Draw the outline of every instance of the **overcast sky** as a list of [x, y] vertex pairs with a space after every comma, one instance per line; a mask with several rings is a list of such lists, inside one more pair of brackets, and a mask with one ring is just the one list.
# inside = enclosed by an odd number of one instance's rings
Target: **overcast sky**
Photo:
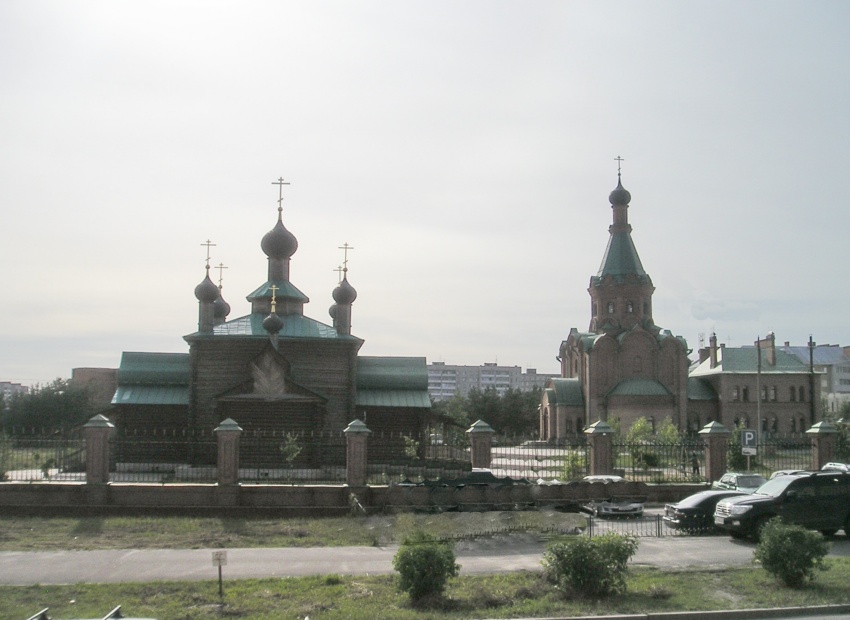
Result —
[[145, 2], [6, 0], [0, 3], [0, 251], [0, 379], [31, 385], [69, 376], [74, 367], [118, 367], [122, 351], [189, 351], [183, 336], [197, 330], [198, 308], [192, 289], [203, 279], [207, 239], [212, 240], [211, 263], [225, 265], [223, 291], [234, 319], [251, 312], [245, 296], [267, 280], [260, 239], [276, 223], [277, 177], [285, 177], [284, 223], [300, 242], [291, 264], [291, 282], [310, 298], [304, 314], [327, 324], [344, 242], [351, 244], [349, 280], [359, 293], [353, 308], [353, 333], [366, 341], [360, 354], [416, 356], [457, 365], [495, 362], [557, 373], [557, 348], [573, 326], [586, 331], [590, 320], [589, 279], [600, 268], [612, 215], [607, 196], [617, 183], [617, 156], [623, 156], [622, 183], [633, 194], [629, 215], [634, 243], [655, 286], [653, 319], [698, 349], [700, 333], [740, 347], [773, 330], [779, 342], [850, 344], [846, 269], [850, 208], [845, 194], [850, 166], [850, 3], [839, 1], [475, 1]]

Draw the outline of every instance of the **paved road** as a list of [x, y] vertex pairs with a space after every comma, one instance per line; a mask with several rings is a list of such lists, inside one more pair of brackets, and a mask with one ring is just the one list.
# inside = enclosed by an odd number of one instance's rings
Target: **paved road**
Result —
[[[217, 570], [212, 564], [212, 549], [164, 550], [61, 551], [51, 552], [0, 552], [0, 584], [10, 585], [137, 582], [217, 579]], [[383, 547], [283, 548], [228, 549], [223, 574], [225, 579], [298, 576], [321, 574], [387, 574], [392, 572], [392, 559], [397, 550], [396, 546]], [[633, 564], [673, 568], [692, 567], [712, 568], [749, 565], [752, 561], [753, 545], [720, 537], [667, 537], [663, 538], [642, 538]], [[455, 550], [463, 574], [510, 572], [520, 570], [539, 570], [544, 545], [529, 536], [510, 536], [459, 543]], [[837, 537], [830, 555], [850, 556], [850, 540]]]

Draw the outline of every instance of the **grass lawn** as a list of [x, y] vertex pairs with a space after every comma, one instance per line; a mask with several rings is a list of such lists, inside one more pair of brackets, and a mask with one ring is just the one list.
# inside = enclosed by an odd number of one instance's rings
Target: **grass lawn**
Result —
[[[847, 603], [850, 579], [850, 558], [828, 558], [828, 570], [817, 574], [815, 582], [797, 591], [786, 588], [759, 567], [737, 569], [666, 571], [638, 566], [629, 570], [627, 595], [606, 600], [570, 599], [544, 578], [542, 571], [480, 576], [463, 576], [451, 580], [445, 596], [418, 608], [411, 605], [407, 595], [397, 592], [397, 575], [363, 576], [329, 576], [298, 578], [233, 580], [224, 582], [224, 598], [219, 598], [217, 581], [128, 584], [81, 584], [62, 586], [0, 586], [0, 618], [25, 618], [48, 606], [53, 619], [100, 617], [120, 603], [125, 616], [178, 620], [209, 618], [270, 619], [291, 618], [388, 619], [540, 617], [799, 606]], [[581, 515], [550, 511], [380, 515], [365, 517], [314, 519], [240, 519], [168, 517], [41, 518], [27, 517], [0, 517], [0, 551], [83, 549], [370, 545], [397, 542], [419, 528], [435, 536], [460, 538], [519, 529], [546, 531], [553, 528], [570, 529], [585, 522]]]
[[850, 573], [850, 559], [838, 558], [828, 560], [829, 570], [818, 574], [815, 582], [798, 591], [782, 587], [761, 568], [708, 571], [667, 572], [646, 568], [630, 569], [627, 595], [597, 601], [566, 598], [539, 573], [525, 572], [498, 575], [458, 577], [450, 581], [445, 597], [420, 608], [412, 606], [407, 596], [396, 591], [396, 576], [326, 576], [301, 578], [224, 581], [224, 597], [219, 599], [217, 582], [178, 582], [135, 584], [0, 587], [0, 618], [24, 618], [48, 606], [52, 618], [99, 618], [119, 603], [125, 616], [149, 617], [161, 620], [189, 620], [216, 617], [256, 620], [303, 619], [358, 619], [495, 618], [540, 617], [758, 608], [846, 603]]

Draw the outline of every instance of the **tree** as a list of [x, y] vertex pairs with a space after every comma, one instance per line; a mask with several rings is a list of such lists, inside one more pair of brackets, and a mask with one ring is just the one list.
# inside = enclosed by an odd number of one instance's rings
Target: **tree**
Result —
[[94, 414], [94, 409], [90, 403], [89, 393], [86, 388], [75, 385], [71, 381], [58, 378], [51, 383], [43, 386], [37, 385], [27, 394], [16, 394], [11, 399], [8, 410], [0, 414], [0, 423], [6, 427], [26, 427], [44, 429], [55, 429], [68, 430], [85, 424]]

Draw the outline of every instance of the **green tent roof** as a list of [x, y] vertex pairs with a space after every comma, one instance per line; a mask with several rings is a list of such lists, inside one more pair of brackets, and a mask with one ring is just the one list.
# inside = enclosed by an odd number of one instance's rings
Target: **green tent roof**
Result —
[[428, 377], [426, 359], [421, 357], [380, 357], [360, 356], [357, 361], [357, 406], [368, 406], [431, 408], [431, 403], [428, 393]]

